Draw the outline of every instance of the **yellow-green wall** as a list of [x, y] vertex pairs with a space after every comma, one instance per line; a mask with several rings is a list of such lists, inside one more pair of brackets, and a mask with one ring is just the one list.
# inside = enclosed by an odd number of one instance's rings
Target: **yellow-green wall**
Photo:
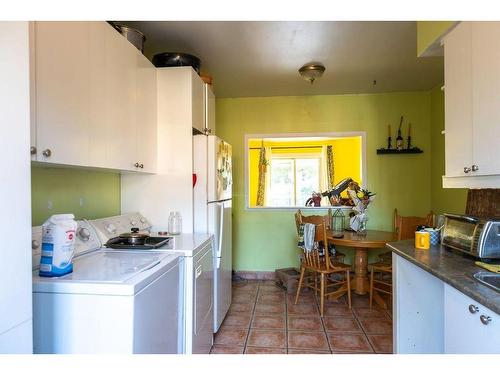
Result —
[[429, 46], [430, 46], [439, 38], [450, 28], [457, 22], [455, 21], [417, 21], [417, 56], [421, 56]]
[[467, 189], [446, 189], [442, 188], [442, 177], [445, 172], [445, 137], [441, 132], [444, 128], [444, 94], [440, 87], [436, 87], [431, 92], [431, 144], [432, 152], [431, 175], [431, 208], [436, 214], [451, 213], [464, 214], [465, 210], [467, 194]]
[[[32, 225], [41, 225], [51, 214], [66, 213], [73, 213], [77, 219], [90, 219], [116, 215], [120, 214], [120, 175], [116, 173], [91, 171], [67, 168], [48, 168], [33, 166], [31, 170], [32, 212]], [[50, 200], [53, 208], [48, 208]], [[83, 205], [79, 205], [81, 197]]]
[[[430, 92], [407, 92], [386, 94], [253, 98], [230, 98], [217, 100], [217, 134], [233, 145], [233, 269], [238, 270], [272, 271], [278, 268], [297, 265], [296, 236], [293, 216], [294, 210], [262, 209], [245, 209], [244, 166], [244, 134], [307, 133], [353, 131], [366, 131], [367, 173], [366, 187], [377, 194], [369, 210], [368, 229], [392, 230], [393, 211], [396, 206], [404, 215], [425, 215], [431, 208], [431, 156], [430, 149], [431, 135]], [[423, 149], [424, 154], [402, 155], [376, 155], [376, 149], [386, 145], [388, 123], [395, 133], [401, 114], [405, 118], [403, 132], [406, 136], [408, 120], [412, 123], [413, 144]]]

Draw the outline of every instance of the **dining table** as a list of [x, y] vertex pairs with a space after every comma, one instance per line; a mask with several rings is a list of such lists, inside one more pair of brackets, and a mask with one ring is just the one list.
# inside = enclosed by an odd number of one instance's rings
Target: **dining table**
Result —
[[[373, 250], [385, 248], [386, 243], [391, 242], [396, 240], [396, 235], [392, 232], [373, 230], [367, 230], [361, 233], [352, 231], [334, 232], [330, 230], [327, 233], [327, 240], [335, 245], [353, 248], [355, 250], [354, 269], [355, 273], [351, 288], [357, 295], [363, 295], [369, 292], [369, 283], [367, 265], [368, 267], [368, 252]], [[373, 298], [377, 304], [387, 309], [387, 303], [381, 298], [379, 294], [374, 291]]]

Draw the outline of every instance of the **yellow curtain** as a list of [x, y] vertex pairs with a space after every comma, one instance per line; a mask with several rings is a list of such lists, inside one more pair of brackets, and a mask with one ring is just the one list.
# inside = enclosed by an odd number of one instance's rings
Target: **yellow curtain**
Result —
[[257, 195], [256, 206], [264, 206], [265, 204], [266, 177], [268, 165], [268, 161], [266, 158], [266, 149], [264, 146], [263, 141], [260, 149], [259, 160], [259, 171], [258, 186]]
[[331, 190], [334, 186], [335, 185], [334, 180], [334, 163], [333, 146], [328, 144], [327, 149], [327, 157], [326, 161], [327, 169], [327, 178], [328, 190]]

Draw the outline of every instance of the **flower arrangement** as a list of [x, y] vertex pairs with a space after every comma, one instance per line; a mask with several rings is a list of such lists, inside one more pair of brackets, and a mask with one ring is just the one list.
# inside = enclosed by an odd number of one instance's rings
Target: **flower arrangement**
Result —
[[366, 211], [370, 203], [373, 201], [375, 193], [373, 193], [366, 189], [362, 189], [357, 182], [353, 181], [349, 185], [347, 191], [349, 197], [353, 204], [353, 212], [350, 216], [350, 226], [354, 231], [359, 232], [364, 232], [366, 229], [366, 223], [368, 219]]

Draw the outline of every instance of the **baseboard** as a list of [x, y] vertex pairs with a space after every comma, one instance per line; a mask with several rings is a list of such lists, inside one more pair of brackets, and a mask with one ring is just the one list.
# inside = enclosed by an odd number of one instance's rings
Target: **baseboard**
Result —
[[235, 271], [235, 275], [243, 279], [248, 280], [275, 280], [275, 272], [273, 271]]

